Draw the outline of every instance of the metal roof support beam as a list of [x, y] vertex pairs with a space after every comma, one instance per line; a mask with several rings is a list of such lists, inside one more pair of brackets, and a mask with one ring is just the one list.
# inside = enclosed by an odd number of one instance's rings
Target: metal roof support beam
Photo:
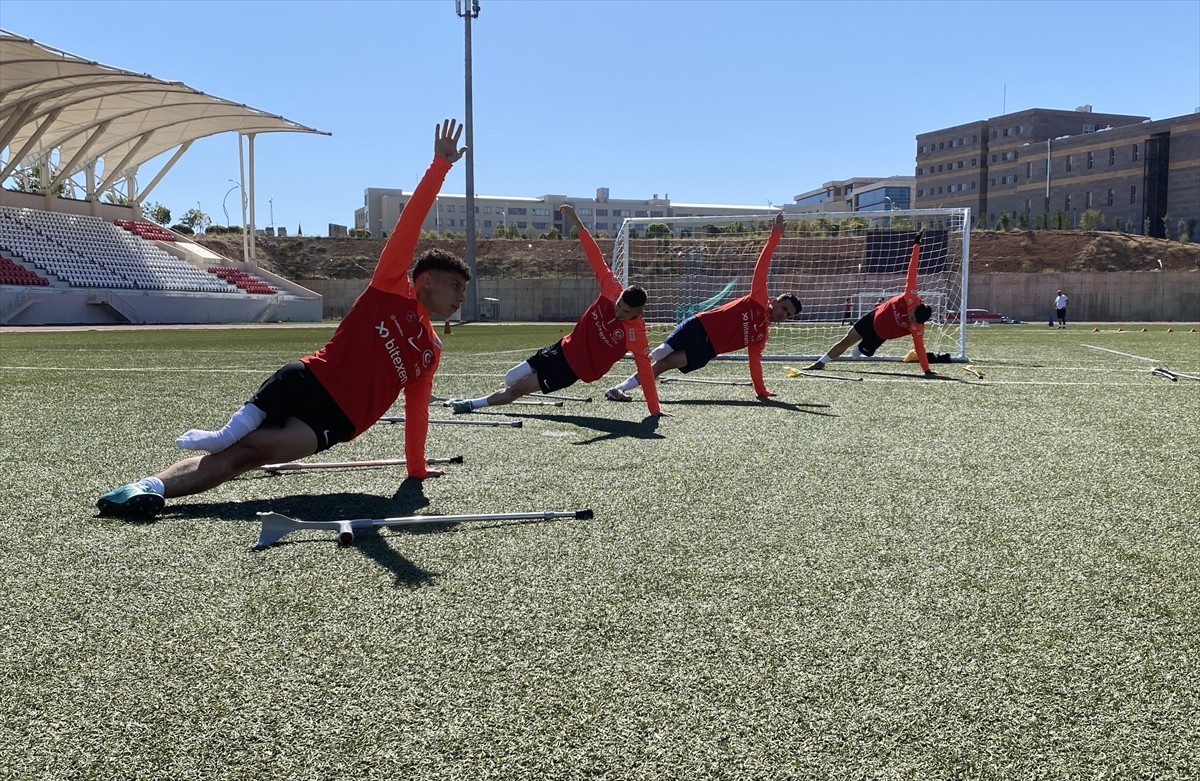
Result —
[[13, 155], [9, 162], [0, 173], [0, 181], [7, 179], [25, 157], [36, 145], [42, 136], [56, 120], [62, 109], [58, 109], [51, 113], [19, 151]]
[[[112, 172], [106, 175], [104, 179], [97, 188], [97, 193], [102, 192], [106, 189], [112, 186], [115, 181], [122, 176], [132, 160], [137, 154], [145, 143], [147, 143], [153, 135], [152, 130], [141, 137], [138, 142], [126, 155], [119, 164], [113, 167]], [[132, 188], [126, 193], [131, 195]]]
[[15, 112], [8, 118], [0, 129], [0, 148], [8, 146], [10, 140], [18, 133], [20, 129], [29, 119], [36, 107], [35, 102], [28, 102], [21, 106], [20, 110]]
[[108, 120], [99, 125], [92, 133], [87, 140], [67, 163], [60, 166], [60, 172], [51, 183], [48, 189], [52, 191], [66, 179], [68, 178], [68, 172], [73, 170], [74, 166], [84, 157], [89, 150], [104, 133], [112, 120]]
[[130, 200], [135, 201], [139, 203], [143, 201], [166, 174], [190, 147], [194, 141], [190, 140], [180, 146], [176, 152], [144, 190], [136, 194], [130, 193]]
[[241, 133], [237, 134], [239, 157], [239, 193], [242, 234], [243, 263], [249, 263], [250, 256], [248, 231], [246, 182], [243, 137]]

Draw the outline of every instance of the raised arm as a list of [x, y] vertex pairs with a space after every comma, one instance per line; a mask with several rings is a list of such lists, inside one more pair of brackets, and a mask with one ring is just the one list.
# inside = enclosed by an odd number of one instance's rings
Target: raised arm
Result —
[[782, 236], [784, 219], [784, 212], [778, 212], [772, 222], [772, 227], [770, 235], [760, 254], [754, 269], [751, 285], [751, 297], [763, 305], [768, 307], [767, 277], [772, 256]]
[[407, 289], [406, 275], [411, 264], [422, 225], [439, 192], [445, 177], [451, 167], [467, 150], [457, 146], [463, 127], [452, 119], [447, 119], [435, 127], [434, 159], [406, 204], [382, 253], [371, 282], [373, 287], [389, 290]]
[[582, 247], [595, 278], [603, 291], [607, 293], [611, 293], [606, 287], [619, 284], [605, 262], [601, 249], [579, 218], [572, 206], [568, 204], [563, 204], [558, 209], [568, 223], [576, 229]]
[[918, 233], [914, 241], [911, 253], [907, 274], [905, 289], [905, 293], [915, 293], [917, 289], [917, 279], [921, 244], [924, 237], [924, 227]]
[[923, 340], [923, 326], [920, 329], [912, 332], [912, 337], [915, 350], [920, 364], [923, 371], [927, 376], [931, 374], [931, 370], [925, 346]]

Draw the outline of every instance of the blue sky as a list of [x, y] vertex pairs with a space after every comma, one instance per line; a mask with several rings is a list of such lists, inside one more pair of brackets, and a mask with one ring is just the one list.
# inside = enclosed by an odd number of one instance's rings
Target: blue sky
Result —
[[[688, 203], [780, 204], [833, 178], [913, 174], [916, 134], [1032, 107], [1067, 109], [1089, 103], [1098, 111], [1168, 118], [1200, 108], [1200, 4], [1197, 0], [1056, 2], [803, 2], [739, 0], [481, 0], [481, 14], [473, 23], [475, 187], [477, 195], [590, 195], [603, 186], [616, 198], [662, 196]], [[262, 134], [256, 144], [258, 221], [323, 236], [330, 222], [351, 225], [366, 186], [412, 188], [431, 158], [434, 123], [464, 114], [464, 27], [452, 0], [304, 2], [86, 2], [2, 0], [0, 27], [98, 62], [171, 80], [332, 133], [332, 137], [298, 134]], [[197, 204], [218, 223], [225, 222], [223, 204], [236, 224], [237, 194], [227, 195], [239, 172], [235, 134], [198, 141], [150, 196], [179, 214]], [[465, 193], [464, 162], [447, 179], [444, 192]]]

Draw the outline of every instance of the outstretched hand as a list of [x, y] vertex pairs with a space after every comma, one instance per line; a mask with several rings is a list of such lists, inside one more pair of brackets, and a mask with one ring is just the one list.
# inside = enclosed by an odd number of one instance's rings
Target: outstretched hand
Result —
[[784, 212], [781, 211], [777, 213], [772, 222], [772, 229], [775, 230], [775, 229], [782, 230], [784, 223]]
[[457, 123], [455, 119], [445, 119], [441, 125], [435, 125], [435, 154], [444, 157], [452, 163], [460, 159], [468, 151], [466, 147], [458, 148], [458, 142], [465, 126]]
[[574, 208], [571, 204], [561, 204], [558, 211], [582, 234], [584, 227]]

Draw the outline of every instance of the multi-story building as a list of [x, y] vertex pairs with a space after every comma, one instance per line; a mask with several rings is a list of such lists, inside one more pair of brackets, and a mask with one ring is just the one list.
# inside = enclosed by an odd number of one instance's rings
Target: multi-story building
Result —
[[917, 135], [915, 207], [970, 207], [976, 223], [992, 228], [1004, 219], [1014, 226], [1077, 227], [1084, 212], [1095, 210], [1101, 226], [1157, 236], [1178, 237], [1178, 221], [1200, 220], [1200, 112], [1156, 121], [1142, 116], [1094, 113], [1088, 105], [1073, 111], [1032, 109]]
[[785, 213], [880, 211], [910, 208], [915, 178], [907, 176], [893, 176], [888, 178], [870, 177], [858, 177], [827, 182], [820, 187], [794, 196], [794, 203], [783, 207]]
[[[506, 234], [515, 231], [522, 236], [539, 236], [554, 229], [567, 233], [558, 207], [566, 203], [572, 204], [581, 220], [594, 235], [614, 236], [626, 218], [641, 218], [762, 214], [769, 210], [765, 205], [723, 205], [671, 203], [669, 196], [660, 199], [656, 193], [649, 199], [611, 199], [608, 188], [598, 188], [594, 197], [569, 197], [558, 193], [532, 197], [476, 195], [474, 199], [476, 235], [484, 239], [491, 238], [499, 227], [503, 226]], [[363, 207], [355, 211], [355, 226], [379, 236], [392, 229], [411, 193], [393, 189], [366, 188]], [[466, 232], [468, 215], [465, 194], [440, 194], [422, 226], [422, 230], [459, 233]]]

